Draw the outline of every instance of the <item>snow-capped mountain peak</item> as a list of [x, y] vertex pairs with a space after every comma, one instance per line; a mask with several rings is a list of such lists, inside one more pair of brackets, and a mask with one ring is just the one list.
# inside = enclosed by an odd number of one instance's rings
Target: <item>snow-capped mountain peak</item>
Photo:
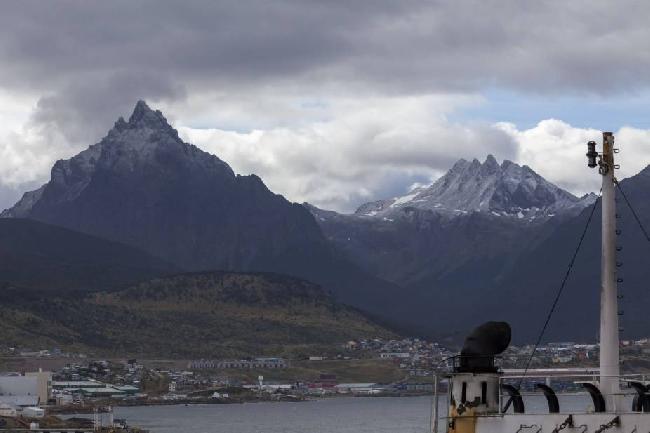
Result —
[[[127, 175], [141, 171], [146, 167], [152, 167], [162, 170], [173, 162], [179, 167], [192, 165], [194, 170], [202, 170], [217, 173], [227, 179], [236, 177], [229, 165], [215, 156], [202, 151], [195, 146], [184, 142], [180, 139], [178, 133], [159, 110], [152, 110], [144, 101], [139, 100], [127, 122], [121, 116], [103, 139], [69, 159], [56, 161], [51, 171], [49, 200], [53, 200], [52, 195], [56, 190], [56, 200], [62, 202], [72, 201], [85, 191], [98, 172]], [[41, 200], [46, 185], [39, 189], [26, 193], [14, 207], [3, 211], [0, 217], [23, 217], [29, 214], [36, 203]]]
[[547, 218], [556, 214], [577, 213], [595, 200], [593, 195], [579, 198], [549, 182], [526, 165], [522, 166], [505, 159], [500, 165], [493, 155], [488, 155], [483, 163], [476, 159], [469, 161], [461, 159], [443, 176], [429, 186], [415, 188], [403, 196], [363, 204], [354, 214], [362, 216], [388, 216], [401, 213], [407, 208], [422, 209], [449, 216], [466, 214], [476, 212], [487, 213], [494, 216], [531, 220], [542, 217]]

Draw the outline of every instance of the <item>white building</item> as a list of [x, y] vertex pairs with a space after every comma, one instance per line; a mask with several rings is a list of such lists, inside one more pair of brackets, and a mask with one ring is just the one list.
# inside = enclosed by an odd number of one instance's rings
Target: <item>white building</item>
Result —
[[41, 404], [46, 404], [49, 397], [47, 389], [43, 390], [39, 389], [39, 377], [31, 376], [25, 376], [14, 374], [8, 375], [0, 376], [0, 404], [16, 409], [23, 407], [34, 406]]
[[44, 409], [37, 407], [24, 407], [22, 411], [22, 415], [29, 418], [40, 418], [44, 417], [45, 413]]
[[336, 392], [343, 394], [375, 394], [380, 393], [384, 389], [375, 383], [343, 383], [335, 386]]
[[51, 395], [51, 373], [39, 371], [27, 373], [25, 375], [11, 374], [0, 376], [0, 402], [14, 406], [30, 406], [43, 405], [47, 403]]

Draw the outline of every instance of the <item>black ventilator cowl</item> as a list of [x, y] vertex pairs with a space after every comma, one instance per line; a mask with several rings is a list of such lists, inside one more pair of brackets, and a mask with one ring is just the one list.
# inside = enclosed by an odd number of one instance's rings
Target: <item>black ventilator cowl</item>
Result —
[[473, 330], [470, 335], [466, 338], [460, 355], [460, 362], [457, 368], [458, 372], [470, 372], [474, 373], [487, 372], [496, 372], [496, 368], [494, 364], [494, 357], [505, 351], [511, 342], [511, 328], [509, 324], [505, 322], [486, 322]]

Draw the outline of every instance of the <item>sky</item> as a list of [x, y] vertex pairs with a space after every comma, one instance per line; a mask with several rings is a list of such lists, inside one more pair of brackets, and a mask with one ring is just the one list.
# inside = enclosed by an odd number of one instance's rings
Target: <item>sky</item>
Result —
[[47, 182], [54, 161], [70, 157], [101, 139], [119, 116], [128, 117], [139, 98], [163, 112], [185, 140], [226, 160], [238, 174], [258, 174], [272, 190], [296, 202], [307, 201], [323, 208], [349, 212], [363, 202], [405, 194], [413, 185], [432, 182], [460, 158], [484, 160], [488, 154], [528, 165], [549, 180], [578, 195], [598, 189], [599, 176], [585, 167], [586, 141], [599, 139], [601, 130], [614, 131], [619, 149], [620, 177], [631, 176], [650, 163], [650, 25], [650, 3], [638, 1], [543, 1], [327, 0], [260, 0], [216, 1], [114, 0], [110, 2], [67, 0], [8, 0], [0, 3], [0, 208], [8, 207], [25, 192]]

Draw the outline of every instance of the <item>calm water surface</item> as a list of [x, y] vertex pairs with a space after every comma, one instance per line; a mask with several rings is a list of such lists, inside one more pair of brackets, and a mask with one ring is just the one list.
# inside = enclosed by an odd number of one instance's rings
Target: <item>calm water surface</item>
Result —
[[[336, 398], [296, 403], [256, 403], [217, 405], [193, 405], [122, 407], [114, 407], [115, 418], [125, 418], [130, 425], [141, 427], [153, 433], [426, 433], [430, 432], [432, 396], [403, 398]], [[559, 395], [561, 409], [583, 413], [590, 405], [590, 399], [584, 395]], [[524, 397], [527, 413], [547, 413], [548, 409], [545, 398], [540, 395]], [[441, 415], [447, 411], [446, 399], [440, 398]], [[441, 422], [440, 431], [445, 430]]]
[[130, 425], [138, 426], [154, 433], [407, 433], [425, 433], [429, 431], [432, 397], [413, 397], [411, 398], [340, 398], [294, 403], [285, 402], [277, 403], [258, 403], [218, 405], [115, 407], [115, 418], [126, 418]]

